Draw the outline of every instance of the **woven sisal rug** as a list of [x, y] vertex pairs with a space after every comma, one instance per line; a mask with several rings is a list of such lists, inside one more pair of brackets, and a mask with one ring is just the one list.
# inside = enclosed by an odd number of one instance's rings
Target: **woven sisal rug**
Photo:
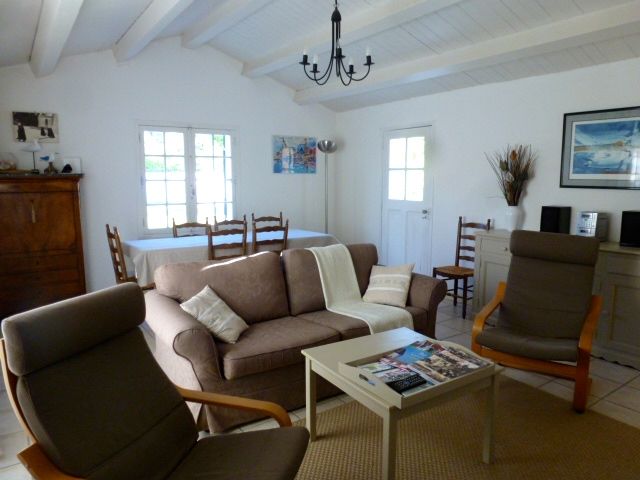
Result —
[[[398, 480], [446, 479], [470, 479], [539, 480], [556, 479], [633, 480], [640, 479], [640, 430], [591, 411], [581, 415], [573, 412], [570, 403], [511, 379], [501, 379], [496, 420], [496, 454], [494, 464], [482, 464], [482, 430], [484, 415], [484, 396], [479, 393], [469, 395], [399, 421], [396, 475]], [[372, 480], [380, 478], [381, 419], [355, 401], [320, 414], [317, 421], [318, 439], [310, 445], [296, 480]]]

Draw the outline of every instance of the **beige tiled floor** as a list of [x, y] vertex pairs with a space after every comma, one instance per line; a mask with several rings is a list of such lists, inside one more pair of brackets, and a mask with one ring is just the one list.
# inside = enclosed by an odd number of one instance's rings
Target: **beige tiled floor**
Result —
[[[591, 364], [592, 387], [588, 405], [591, 410], [611, 417], [640, 429], [640, 371], [603, 360], [594, 358]], [[12, 412], [5, 392], [1, 390], [0, 395], [0, 480], [22, 480], [30, 478], [26, 472], [17, 462], [15, 454], [27, 445], [27, 440]], [[461, 312], [460, 306], [454, 307], [448, 299], [440, 305], [436, 330], [436, 338], [451, 341], [470, 347], [472, 320], [460, 318]], [[544, 375], [506, 368], [505, 374], [514, 379], [523, 382], [569, 401], [572, 397], [572, 382]], [[341, 395], [321, 402], [317, 407], [320, 412], [352, 401], [347, 395]], [[275, 420], [263, 420], [234, 430], [238, 432], [277, 427]], [[305, 418], [305, 410], [303, 408], [290, 412], [293, 421]]]

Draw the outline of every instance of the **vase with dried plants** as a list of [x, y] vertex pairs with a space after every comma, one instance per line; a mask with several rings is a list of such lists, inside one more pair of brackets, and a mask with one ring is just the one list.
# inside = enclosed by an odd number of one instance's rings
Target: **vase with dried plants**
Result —
[[533, 177], [534, 170], [534, 166], [537, 156], [532, 150], [530, 145], [507, 145], [506, 149], [485, 155], [498, 180], [498, 184], [508, 206], [507, 213], [507, 223], [510, 230], [520, 228], [521, 213], [518, 207], [527, 181]]

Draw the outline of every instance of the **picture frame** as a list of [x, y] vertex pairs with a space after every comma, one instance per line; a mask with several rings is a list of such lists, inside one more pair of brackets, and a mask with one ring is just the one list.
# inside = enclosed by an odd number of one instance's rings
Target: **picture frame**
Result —
[[24, 143], [28, 143], [36, 140], [40, 143], [59, 143], [58, 116], [56, 113], [39, 112], [24, 112], [12, 111], [12, 118], [13, 138], [15, 142]]
[[317, 138], [308, 136], [294, 136], [272, 135], [272, 172], [275, 174], [315, 174], [317, 170]]
[[633, 107], [566, 113], [564, 119], [560, 183], [560, 188], [640, 189], [640, 106]]

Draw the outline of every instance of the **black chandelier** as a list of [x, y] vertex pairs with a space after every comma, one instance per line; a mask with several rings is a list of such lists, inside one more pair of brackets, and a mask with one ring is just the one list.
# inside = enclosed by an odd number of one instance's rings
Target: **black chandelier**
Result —
[[366, 56], [366, 60], [363, 65], [367, 67], [367, 71], [362, 77], [358, 78], [354, 75], [358, 72], [354, 71], [353, 60], [349, 59], [347, 67], [344, 63], [345, 55], [343, 55], [342, 48], [340, 44], [341, 28], [341, 15], [338, 9], [338, 2], [336, 0], [333, 13], [331, 17], [332, 27], [332, 34], [331, 57], [328, 65], [323, 74], [319, 77], [318, 62], [318, 54], [314, 55], [311, 71], [307, 71], [307, 66], [311, 65], [308, 60], [307, 52], [303, 50], [303, 59], [299, 64], [303, 65], [304, 71], [307, 77], [311, 80], [315, 81], [318, 85], [325, 85], [330, 78], [333, 67], [335, 61], [336, 74], [342, 83], [347, 86], [353, 81], [361, 81], [367, 77], [373, 64], [370, 49], [367, 47]]

